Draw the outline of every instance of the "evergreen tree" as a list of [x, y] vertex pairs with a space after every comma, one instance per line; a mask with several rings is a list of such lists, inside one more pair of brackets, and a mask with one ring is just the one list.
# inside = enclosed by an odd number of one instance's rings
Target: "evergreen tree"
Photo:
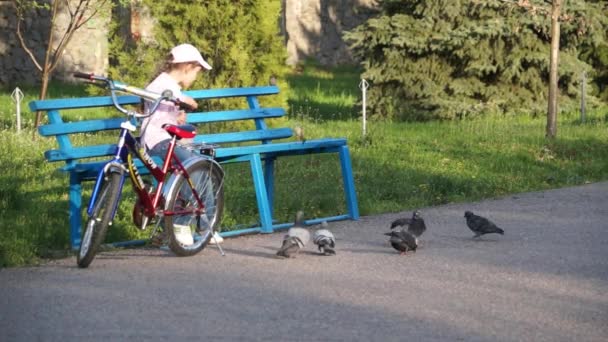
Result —
[[[542, 114], [546, 112], [549, 62], [550, 22], [546, 1], [520, 1], [388, 0], [383, 2], [383, 12], [345, 35], [355, 55], [362, 60], [365, 71], [363, 75], [373, 85], [369, 90], [369, 104], [373, 115], [390, 119], [419, 120], [473, 116], [485, 113], [526, 113]], [[579, 59], [579, 48], [584, 45], [596, 47], [606, 42], [605, 28], [608, 23], [605, 3], [600, 1], [569, 0], [564, 8], [561, 27], [560, 76], [560, 109], [570, 110], [578, 106], [580, 74], [584, 71], [592, 71], [591, 66]]]
[[275, 76], [281, 89], [281, 94], [269, 101], [277, 105], [286, 106], [287, 85], [284, 81], [286, 53], [279, 30], [281, 0], [140, 0], [142, 4], [148, 8], [155, 21], [154, 38], [152, 42], [140, 41], [133, 43], [125, 42], [118, 29], [113, 30], [117, 34], [112, 39], [112, 65], [110, 71], [115, 78], [141, 86], [150, 82], [172, 47], [181, 43], [190, 43], [197, 47], [214, 69], [198, 78], [192, 89], [267, 85], [271, 76]]
[[[598, 96], [603, 102], [608, 103], [608, 27], [604, 26], [604, 36], [589, 41], [585, 41], [580, 45], [582, 45], [580, 54], [581, 58], [592, 66], [591, 74], [593, 89], [595, 93], [599, 94]], [[588, 2], [601, 5], [603, 2], [603, 9], [601, 6], [597, 6], [604, 17], [608, 17], [608, 1], [602, 0], [589, 0]], [[600, 31], [597, 35], [601, 35]]]

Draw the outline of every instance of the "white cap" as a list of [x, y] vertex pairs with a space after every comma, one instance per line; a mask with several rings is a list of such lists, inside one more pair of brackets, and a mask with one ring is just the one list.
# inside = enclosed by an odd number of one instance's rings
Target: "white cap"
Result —
[[199, 63], [204, 69], [211, 70], [212, 68], [203, 58], [200, 53], [193, 45], [189, 44], [182, 44], [175, 47], [171, 50], [171, 54], [173, 57], [172, 63], [176, 63], [195, 62]]

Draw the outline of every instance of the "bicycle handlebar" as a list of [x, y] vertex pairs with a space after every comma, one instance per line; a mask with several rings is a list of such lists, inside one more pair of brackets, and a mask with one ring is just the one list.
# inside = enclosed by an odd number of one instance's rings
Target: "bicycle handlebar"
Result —
[[[156, 93], [132, 86], [101, 76], [95, 75], [91, 73], [74, 72], [73, 75], [76, 78], [80, 78], [88, 80], [93, 83], [98, 82], [104, 82], [110, 91], [112, 100], [114, 105], [119, 111], [128, 116], [132, 116], [138, 118], [143, 118], [148, 117], [154, 113], [158, 108], [162, 100], [170, 101], [181, 107], [191, 107], [174, 96], [170, 90], [166, 90], [161, 94]], [[128, 93], [153, 101], [152, 108], [148, 114], [143, 114], [123, 108], [118, 102], [115, 91], [119, 91]]]

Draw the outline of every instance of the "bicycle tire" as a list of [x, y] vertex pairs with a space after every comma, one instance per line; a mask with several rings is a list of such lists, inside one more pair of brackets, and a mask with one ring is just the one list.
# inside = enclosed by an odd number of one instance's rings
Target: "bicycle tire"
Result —
[[[205, 212], [200, 219], [200, 226], [198, 228], [196, 215], [191, 212], [199, 206], [192, 193], [191, 187], [186, 177], [179, 175], [168, 183], [169, 190], [165, 210], [174, 213], [181, 211], [188, 211], [192, 213], [180, 215], [164, 215], [164, 225], [169, 237], [169, 247], [177, 256], [192, 256], [203, 250], [210, 240], [215, 230], [220, 224], [223, 211], [224, 201], [223, 172], [220, 166], [212, 160], [201, 158], [194, 158], [185, 162], [185, 168], [205, 207]], [[185, 242], [181, 230], [188, 226], [192, 239]], [[176, 224], [181, 229], [176, 233]], [[186, 239], [190, 239], [186, 234]]]
[[119, 172], [112, 171], [103, 176], [102, 184], [91, 214], [87, 221], [84, 231], [83, 231], [79, 250], [77, 256], [77, 263], [80, 268], [84, 268], [88, 267], [95, 257], [100, 245], [105, 239], [108, 228], [113, 218], [113, 214], [120, 197], [121, 180], [122, 176]]

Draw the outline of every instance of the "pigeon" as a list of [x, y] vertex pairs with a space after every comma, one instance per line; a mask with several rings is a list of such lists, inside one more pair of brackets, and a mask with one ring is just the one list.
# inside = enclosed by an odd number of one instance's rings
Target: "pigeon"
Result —
[[318, 246], [320, 253], [327, 256], [330, 255], [335, 255], [336, 253], [334, 249], [335, 247], [335, 237], [330, 231], [326, 229], [327, 224], [324, 220], [321, 224], [322, 228], [316, 231], [313, 235], [313, 243]]
[[297, 140], [303, 142], [301, 143], [305, 143], [306, 141], [306, 139], [304, 135], [304, 129], [302, 126], [298, 125], [294, 127], [294, 134]]
[[496, 233], [504, 235], [504, 230], [498, 227], [492, 222], [486, 218], [474, 214], [470, 211], [465, 211], [464, 216], [466, 220], [467, 225], [475, 234], [473, 238], [476, 238], [482, 235], [492, 233]]
[[388, 233], [383, 234], [391, 237], [389, 241], [393, 248], [400, 252], [400, 255], [405, 255], [409, 251], [413, 251], [415, 252], [418, 246], [418, 241], [416, 237], [404, 230], [400, 231], [394, 230]]
[[279, 258], [289, 258], [293, 257], [309, 242], [310, 238], [310, 234], [308, 230], [304, 226], [304, 219], [303, 221], [304, 213], [298, 210], [294, 224], [288, 231], [283, 239], [282, 246], [276, 254]]
[[420, 214], [421, 213], [417, 210], [412, 213], [412, 218], [401, 218], [393, 221], [391, 225], [391, 230], [399, 226], [407, 226], [407, 231], [414, 236], [419, 237], [425, 232], [426, 226], [424, 220]]

